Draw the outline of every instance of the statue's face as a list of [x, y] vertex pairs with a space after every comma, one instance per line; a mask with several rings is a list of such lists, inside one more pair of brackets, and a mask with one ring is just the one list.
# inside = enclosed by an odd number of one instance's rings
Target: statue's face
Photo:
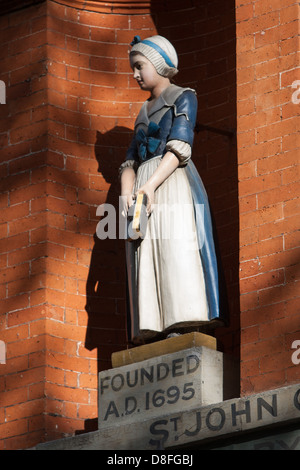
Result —
[[130, 55], [130, 64], [133, 71], [133, 77], [137, 82], [139, 84], [140, 88], [146, 91], [151, 91], [156, 87], [163, 77], [160, 76], [151, 62], [143, 55], [139, 53], [135, 53]]

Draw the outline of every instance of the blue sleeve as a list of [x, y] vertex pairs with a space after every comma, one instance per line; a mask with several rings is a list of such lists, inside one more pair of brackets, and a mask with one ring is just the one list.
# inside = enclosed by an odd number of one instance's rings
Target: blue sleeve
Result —
[[175, 103], [174, 110], [175, 116], [173, 120], [173, 124], [169, 135], [168, 140], [179, 140], [187, 143], [192, 146], [194, 138], [194, 130], [196, 122], [197, 114], [197, 109], [198, 105], [197, 98], [194, 92], [189, 90], [182, 93]]

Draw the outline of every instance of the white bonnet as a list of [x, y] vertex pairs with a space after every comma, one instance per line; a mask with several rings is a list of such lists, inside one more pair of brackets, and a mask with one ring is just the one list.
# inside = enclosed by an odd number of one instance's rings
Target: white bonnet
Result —
[[155, 36], [150, 37], [143, 40], [138, 36], [135, 36], [131, 44], [132, 46], [130, 53], [138, 52], [144, 55], [154, 66], [158, 74], [169, 78], [173, 77], [178, 71], [178, 57], [175, 49], [173, 45], [165, 38], [156, 34]]

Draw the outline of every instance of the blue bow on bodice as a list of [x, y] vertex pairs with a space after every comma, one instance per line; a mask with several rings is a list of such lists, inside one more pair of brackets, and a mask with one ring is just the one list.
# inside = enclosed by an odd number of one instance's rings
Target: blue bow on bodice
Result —
[[154, 154], [157, 149], [160, 143], [160, 139], [157, 138], [160, 128], [157, 124], [151, 121], [149, 124], [147, 133], [147, 135], [143, 129], [139, 129], [136, 135], [136, 139], [139, 145], [138, 152], [141, 159], [146, 161], [147, 153]]

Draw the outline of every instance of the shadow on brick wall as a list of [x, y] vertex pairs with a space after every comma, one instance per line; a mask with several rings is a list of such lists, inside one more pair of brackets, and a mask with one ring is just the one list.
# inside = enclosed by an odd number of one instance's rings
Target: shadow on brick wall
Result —
[[[115, 237], [99, 238], [95, 232], [94, 241], [86, 287], [86, 310], [88, 314], [88, 321], [85, 346], [88, 350], [98, 349], [98, 372], [111, 366], [111, 355], [114, 351], [126, 348], [126, 334], [125, 329], [126, 325], [125, 312], [125, 263], [124, 240], [118, 238], [119, 228], [119, 205], [120, 183], [118, 177], [118, 169], [124, 159], [126, 151], [132, 131], [124, 127], [116, 127], [108, 132], [104, 133], [97, 132], [97, 139], [95, 145], [95, 157], [98, 163], [98, 172], [102, 175], [109, 186], [105, 203], [115, 210], [115, 216], [116, 228]], [[105, 211], [98, 221], [107, 219], [108, 212]], [[109, 229], [104, 223], [105, 231]]]
[[[126, 273], [124, 240], [117, 238], [110, 238], [100, 239], [95, 231], [94, 240], [86, 286], [86, 310], [88, 314], [88, 320], [86, 333], [85, 346], [90, 351], [97, 349], [97, 372], [111, 368], [111, 353], [127, 348], [126, 326], [125, 285]], [[119, 207], [120, 183], [118, 177], [118, 169], [125, 157], [126, 150], [133, 131], [125, 127], [116, 127], [105, 133], [97, 132], [94, 152], [98, 165], [98, 171], [104, 178], [109, 187], [106, 198], [105, 203], [115, 208], [116, 234], [119, 233], [118, 211]], [[86, 419], [84, 432], [94, 431], [98, 426], [98, 419]], [[102, 221], [107, 217], [107, 212], [103, 213]]]

